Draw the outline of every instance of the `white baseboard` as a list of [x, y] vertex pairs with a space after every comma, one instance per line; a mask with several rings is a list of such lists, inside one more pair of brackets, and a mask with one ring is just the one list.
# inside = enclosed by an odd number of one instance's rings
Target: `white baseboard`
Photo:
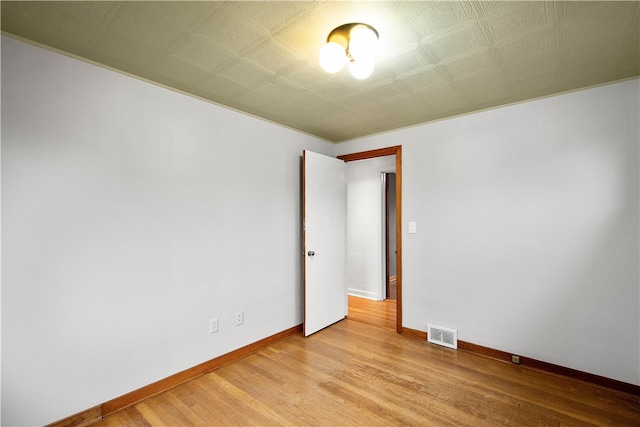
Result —
[[379, 301], [380, 299], [379, 295], [375, 293], [371, 292], [348, 288], [348, 295], [374, 300]]

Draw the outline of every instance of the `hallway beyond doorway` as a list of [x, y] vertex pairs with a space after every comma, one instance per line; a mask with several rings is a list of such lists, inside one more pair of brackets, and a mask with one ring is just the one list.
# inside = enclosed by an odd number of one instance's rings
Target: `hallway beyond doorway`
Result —
[[388, 299], [381, 301], [377, 301], [350, 295], [348, 297], [348, 319], [358, 322], [396, 331], [396, 300]]

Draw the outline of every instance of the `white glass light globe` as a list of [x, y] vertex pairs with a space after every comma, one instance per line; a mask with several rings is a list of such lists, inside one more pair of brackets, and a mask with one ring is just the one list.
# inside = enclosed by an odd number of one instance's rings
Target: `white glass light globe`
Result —
[[366, 60], [358, 60], [350, 62], [349, 69], [353, 77], [357, 79], [365, 79], [371, 75], [374, 69], [374, 62], [371, 58]]
[[340, 44], [333, 42], [329, 42], [322, 47], [319, 54], [319, 61], [322, 68], [329, 73], [336, 73], [342, 69], [347, 60], [346, 54], [344, 48]]
[[370, 29], [362, 25], [360, 25], [353, 28], [350, 33], [349, 48], [348, 46], [349, 53], [354, 60], [374, 60], [378, 41], [377, 35]]

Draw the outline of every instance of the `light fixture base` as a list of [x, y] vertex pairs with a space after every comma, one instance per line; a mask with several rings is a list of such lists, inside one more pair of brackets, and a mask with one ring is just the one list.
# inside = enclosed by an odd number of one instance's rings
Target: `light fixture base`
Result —
[[335, 28], [329, 34], [327, 38], [327, 43], [332, 42], [332, 41], [340, 44], [347, 48], [347, 45], [350, 38], [350, 34], [353, 29], [358, 26], [361, 26], [371, 31], [375, 34], [376, 38], [379, 38], [379, 35], [376, 29], [370, 25], [363, 23], [348, 23]]
[[375, 28], [367, 24], [356, 22], [342, 25], [333, 29], [327, 37], [327, 43], [320, 52], [320, 64], [324, 70], [330, 73], [334, 73], [340, 71], [348, 61], [350, 64], [349, 68], [352, 74], [355, 78], [362, 79], [367, 78], [372, 72], [374, 67], [375, 47], [379, 38], [379, 34]]

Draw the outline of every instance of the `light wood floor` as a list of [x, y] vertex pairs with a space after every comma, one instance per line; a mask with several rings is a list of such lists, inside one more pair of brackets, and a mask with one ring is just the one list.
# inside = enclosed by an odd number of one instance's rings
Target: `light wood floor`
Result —
[[397, 305], [395, 300], [388, 299], [383, 301], [376, 301], [348, 295], [348, 319], [396, 331], [396, 320]]
[[97, 426], [278, 426], [390, 426], [405, 425], [430, 426], [639, 426], [640, 402], [639, 397], [485, 358], [469, 353], [448, 349], [397, 334], [389, 330], [346, 319], [307, 338], [296, 335], [104, 419]]

